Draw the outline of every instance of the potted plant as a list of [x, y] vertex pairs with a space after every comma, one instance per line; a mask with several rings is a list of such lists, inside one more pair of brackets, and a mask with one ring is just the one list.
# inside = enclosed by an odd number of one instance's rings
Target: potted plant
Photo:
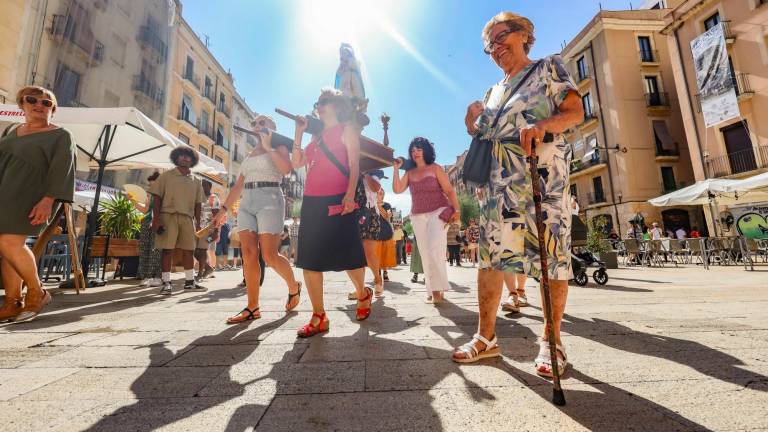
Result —
[[107, 257], [119, 257], [123, 260], [121, 276], [129, 276], [133, 272], [128, 270], [138, 265], [139, 246], [137, 238], [141, 228], [141, 222], [143, 215], [137, 211], [133, 203], [127, 196], [118, 193], [113, 199], [100, 204], [102, 210], [99, 216], [101, 234], [110, 236]]
[[600, 217], [594, 217], [587, 220], [587, 239], [585, 248], [590, 252], [597, 255], [601, 261], [603, 261], [608, 269], [618, 269], [618, 254], [608, 248], [607, 244], [603, 241], [606, 237], [606, 232], [607, 224], [605, 219]]

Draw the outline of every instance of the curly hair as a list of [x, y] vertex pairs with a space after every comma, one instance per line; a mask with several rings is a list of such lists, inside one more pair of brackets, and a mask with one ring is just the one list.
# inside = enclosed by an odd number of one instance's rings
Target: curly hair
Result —
[[426, 164], [430, 165], [434, 163], [436, 158], [436, 153], [434, 148], [434, 144], [426, 138], [422, 137], [416, 137], [410, 142], [408, 150], [408, 155], [409, 161], [415, 165], [412, 155], [412, 150], [415, 146], [423, 151], [423, 157]]
[[197, 153], [193, 148], [184, 146], [180, 146], [171, 151], [170, 155], [170, 159], [174, 165], [178, 166], [177, 162], [179, 157], [183, 154], [188, 156], [192, 159], [192, 163], [189, 168], [196, 166], [199, 162], [199, 157]]

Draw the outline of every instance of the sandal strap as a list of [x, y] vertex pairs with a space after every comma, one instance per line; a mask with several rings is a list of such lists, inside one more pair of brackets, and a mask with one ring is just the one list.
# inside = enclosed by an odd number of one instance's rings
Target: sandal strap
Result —
[[245, 318], [249, 319], [247, 318], [254, 318], [255, 320], [255, 313], [259, 311], [260, 307], [256, 307], [255, 309], [251, 310], [246, 307], [240, 313], [246, 312], [248, 313], [248, 317]]
[[494, 334], [494, 337], [490, 340], [487, 339], [478, 333], [472, 336], [474, 340], [477, 340], [485, 344], [486, 348], [483, 350], [487, 350], [492, 348], [497, 345], [497, 338]]
[[298, 286], [297, 292], [294, 294], [288, 293], [288, 300], [289, 302], [295, 297], [300, 295], [301, 294], [301, 290], [302, 284], [299, 280], [297, 287]]
[[459, 347], [458, 350], [466, 354], [468, 359], [472, 359], [478, 356], [480, 352], [479, 352], [475, 346], [474, 347], [473, 341], [471, 341]]
[[365, 287], [365, 288], [367, 295], [362, 299], [358, 299], [359, 302], [364, 302], [370, 300], [372, 296], [373, 292], [373, 290], [369, 287]]

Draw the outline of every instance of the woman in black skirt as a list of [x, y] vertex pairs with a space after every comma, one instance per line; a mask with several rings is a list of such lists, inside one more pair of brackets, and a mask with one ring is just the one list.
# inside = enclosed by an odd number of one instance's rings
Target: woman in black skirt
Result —
[[309, 323], [297, 331], [300, 337], [308, 337], [329, 330], [329, 321], [324, 310], [323, 297], [323, 271], [346, 271], [355, 287], [358, 301], [356, 319], [361, 321], [369, 317], [371, 310], [372, 290], [364, 285], [366, 261], [358, 227], [358, 213], [355, 207], [355, 192], [359, 176], [359, 147], [360, 129], [353, 121], [354, 109], [349, 98], [332, 89], [323, 89], [315, 107], [318, 116], [323, 122], [324, 130], [302, 151], [301, 142], [308, 123], [305, 118], [297, 119], [292, 161], [294, 168], [307, 167], [307, 174], [301, 211], [301, 225], [299, 231], [296, 266], [302, 269], [313, 309], [313, 315]]

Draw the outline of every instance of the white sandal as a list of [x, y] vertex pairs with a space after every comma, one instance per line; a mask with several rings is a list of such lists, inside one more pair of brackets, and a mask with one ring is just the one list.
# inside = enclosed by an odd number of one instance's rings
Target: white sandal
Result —
[[[537, 374], [543, 377], [551, 378], [553, 377], [551, 357], [548, 341], [539, 340], [540, 349], [538, 354], [534, 361]], [[562, 377], [568, 365], [567, 355], [563, 345], [557, 344], [556, 349], [562, 358], [558, 358], [558, 363], [559, 375]]]
[[[501, 357], [501, 353], [497, 343], [497, 338], [495, 335], [490, 341], [478, 333], [474, 335], [471, 341], [457, 348], [454, 353], [459, 352], [463, 353], [467, 356], [463, 358], [457, 358], [452, 355], [452, 361], [460, 363], [473, 363], [485, 358]], [[474, 344], [475, 341], [479, 341], [485, 344], [485, 348], [481, 350], [477, 349]]]

